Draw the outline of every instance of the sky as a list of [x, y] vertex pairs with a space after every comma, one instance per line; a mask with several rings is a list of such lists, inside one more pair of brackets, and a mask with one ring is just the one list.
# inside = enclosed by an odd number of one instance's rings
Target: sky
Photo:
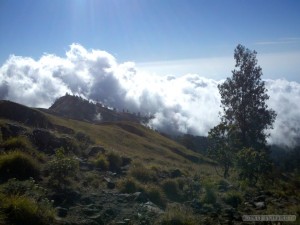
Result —
[[220, 97], [217, 86], [230, 76], [235, 64], [233, 57], [234, 48], [240, 43], [257, 52], [258, 65], [262, 67], [264, 79], [270, 98], [267, 105], [278, 113], [273, 129], [266, 131], [271, 134], [268, 142], [289, 146], [294, 146], [300, 143], [300, 49], [300, 0], [188, 0], [50, 0], [0, 0], [0, 98], [13, 101], [30, 106], [47, 108], [58, 98], [66, 93], [78, 95], [90, 100], [99, 101], [110, 107], [154, 115], [148, 126], [161, 131], [174, 134], [187, 133], [206, 136], [208, 131], [220, 122]]
[[300, 1], [294, 0], [194, 0], [90, 0], [0, 0], [0, 65], [12, 54], [31, 57], [37, 60], [44, 52], [63, 56], [71, 43], [78, 43], [89, 49], [99, 49], [107, 51], [116, 57], [120, 62], [133, 61], [141, 68], [158, 74], [182, 75], [184, 73], [201, 73], [207, 77], [219, 79], [229, 76], [234, 63], [233, 58], [233, 51], [237, 44], [242, 44], [251, 49], [256, 50], [259, 54], [259, 61], [265, 74], [265, 78], [283, 78], [300, 82], [300, 67], [298, 61], [300, 54]]

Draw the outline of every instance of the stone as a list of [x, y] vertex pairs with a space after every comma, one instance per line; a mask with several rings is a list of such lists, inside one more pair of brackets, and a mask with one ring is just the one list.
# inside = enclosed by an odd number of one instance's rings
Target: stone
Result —
[[254, 204], [255, 208], [259, 210], [266, 209], [266, 205], [265, 202], [254, 202]]
[[115, 184], [110, 178], [104, 177], [104, 179], [107, 183], [107, 188], [112, 189], [114, 189], [116, 185]]
[[141, 192], [137, 192], [132, 194], [134, 201], [140, 202], [144, 203], [148, 201], [148, 199], [145, 193]]
[[87, 151], [88, 156], [96, 156], [98, 154], [104, 154], [106, 151], [104, 147], [102, 146], [94, 146], [90, 147]]

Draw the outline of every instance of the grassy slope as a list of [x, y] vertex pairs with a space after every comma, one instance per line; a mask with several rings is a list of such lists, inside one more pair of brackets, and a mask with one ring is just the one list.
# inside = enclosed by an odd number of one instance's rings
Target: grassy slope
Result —
[[[126, 155], [136, 160], [142, 161], [145, 164], [171, 168], [180, 168], [186, 171], [195, 172], [204, 172], [214, 176], [216, 175], [212, 165], [213, 161], [199, 154], [187, 149], [181, 145], [165, 137], [154, 131], [139, 124], [131, 122], [119, 122], [99, 124], [99, 125], [89, 123], [75, 120], [61, 118], [45, 113], [52, 123], [70, 128], [77, 132], [81, 131], [90, 136], [91, 138], [97, 145], [101, 145], [108, 149], [115, 150], [121, 154]], [[199, 163], [192, 162], [189, 158], [198, 158]]]

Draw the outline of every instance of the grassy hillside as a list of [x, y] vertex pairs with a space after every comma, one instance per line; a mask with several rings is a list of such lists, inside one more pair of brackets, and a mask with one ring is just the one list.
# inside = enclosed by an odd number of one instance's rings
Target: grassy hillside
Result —
[[241, 221], [243, 215], [264, 214], [299, 215], [299, 179], [295, 175], [289, 174], [283, 179], [282, 175], [277, 175], [278, 179], [267, 180], [252, 188], [239, 181], [235, 171], [231, 171], [230, 179], [225, 180], [217, 174], [222, 169], [212, 160], [181, 145], [138, 123], [127, 121], [108, 122], [96, 124], [60, 117], [49, 113], [45, 110], [32, 109], [12, 102], [0, 101], [0, 108], [0, 219], [0, 224], [108, 224], [248, 224]]

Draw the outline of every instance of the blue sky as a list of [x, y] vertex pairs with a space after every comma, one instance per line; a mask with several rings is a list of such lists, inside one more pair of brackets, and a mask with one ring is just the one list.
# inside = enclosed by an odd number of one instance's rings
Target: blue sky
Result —
[[266, 78], [283, 78], [300, 82], [300, 31], [300, 1], [294, 0], [162, 0], [0, 0], [0, 66], [12, 54], [31, 57], [37, 60], [44, 52], [64, 56], [71, 43], [79, 43], [88, 49], [101, 49], [113, 54], [119, 62], [134, 61], [140, 68], [160, 74], [170, 74], [179, 75], [183, 73], [198, 73], [216, 79], [220, 79], [229, 75], [233, 65], [233, 49], [240, 43], [251, 49], [255, 49], [258, 53], [259, 63], [262, 67]]

